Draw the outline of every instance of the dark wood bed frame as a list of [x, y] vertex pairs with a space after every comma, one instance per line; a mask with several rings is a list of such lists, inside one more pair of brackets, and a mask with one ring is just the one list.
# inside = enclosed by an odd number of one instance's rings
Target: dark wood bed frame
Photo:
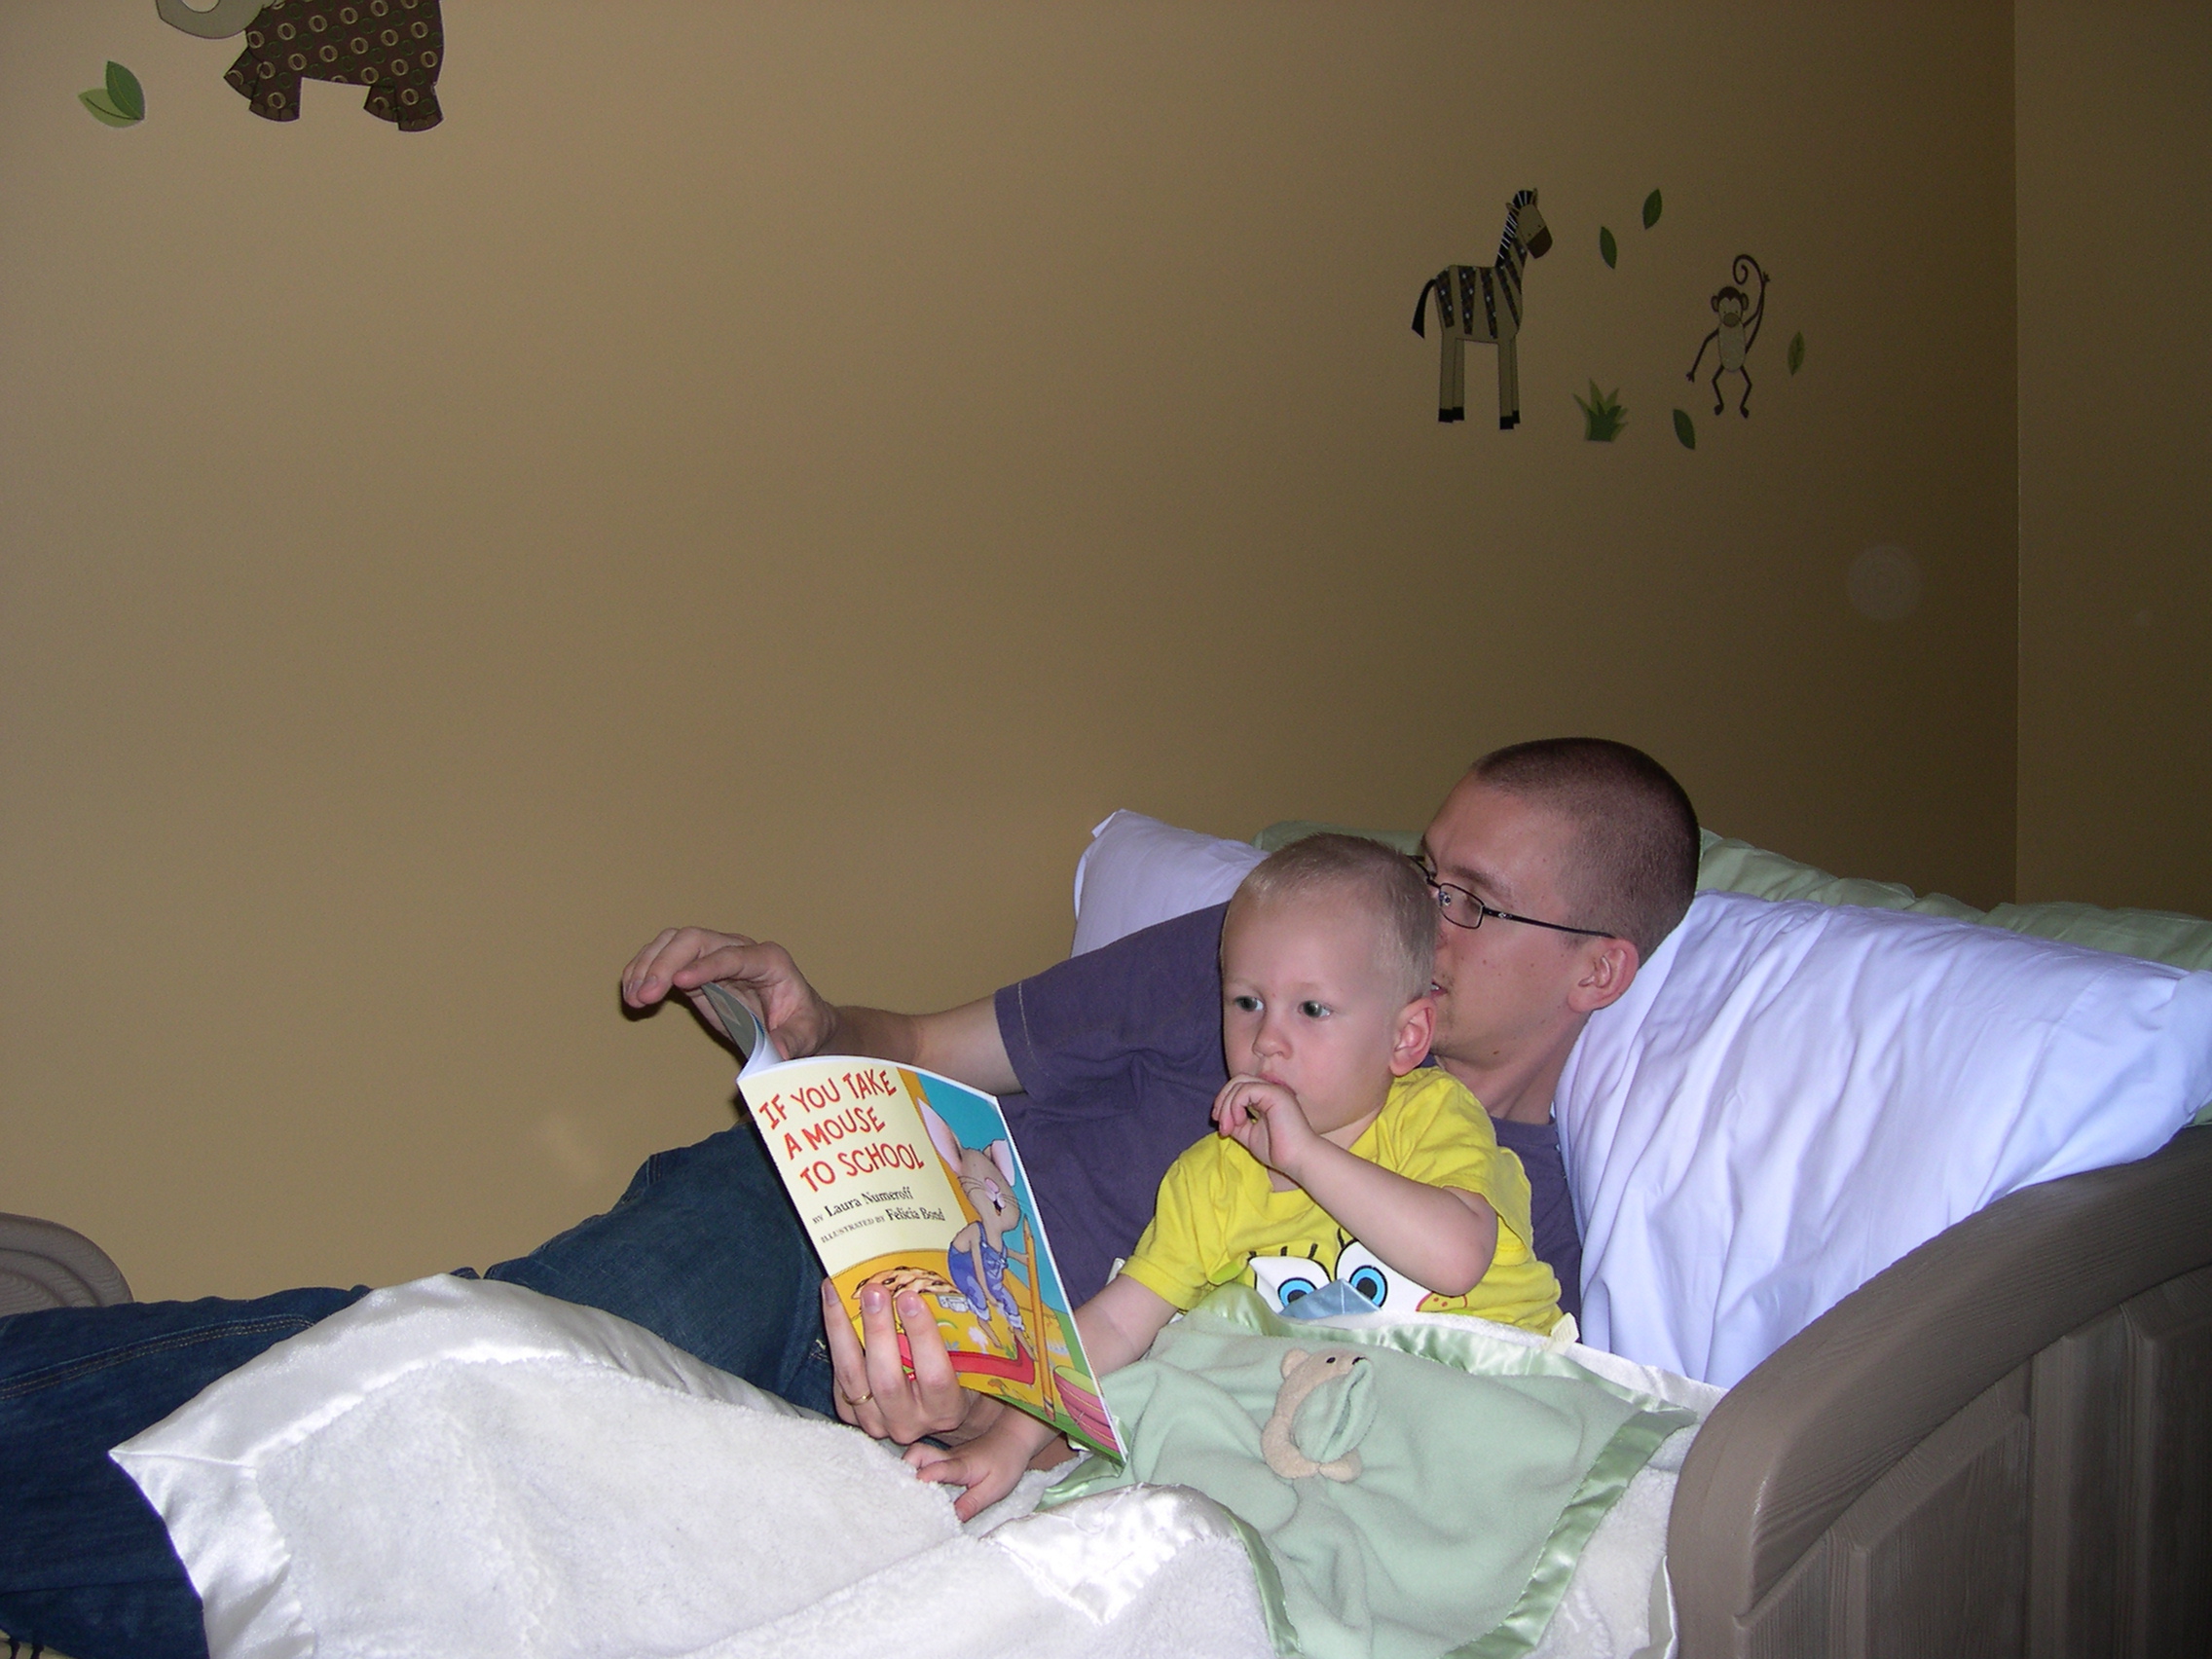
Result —
[[2153, 1158], [2023, 1189], [1950, 1228], [1877, 1275], [1768, 1358], [1718, 1403], [1680, 1472], [1667, 1553], [1683, 1658], [1869, 1659], [1884, 1655], [2180, 1658], [2212, 1654], [2212, 1126], [2187, 1128]]

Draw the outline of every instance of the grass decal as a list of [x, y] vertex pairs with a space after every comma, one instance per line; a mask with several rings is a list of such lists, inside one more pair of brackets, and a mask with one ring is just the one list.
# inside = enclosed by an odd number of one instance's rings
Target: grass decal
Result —
[[1576, 393], [1574, 400], [1584, 413], [1586, 425], [1585, 435], [1586, 441], [1610, 443], [1615, 439], [1626, 424], [1627, 412], [1618, 401], [1618, 388], [1610, 393], [1602, 392], [1594, 379], [1590, 384], [1590, 398], [1586, 400]]

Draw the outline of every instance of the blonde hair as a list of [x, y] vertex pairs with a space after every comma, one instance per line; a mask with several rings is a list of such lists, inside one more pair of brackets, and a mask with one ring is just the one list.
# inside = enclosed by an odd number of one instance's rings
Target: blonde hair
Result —
[[1354, 896], [1376, 927], [1377, 963], [1402, 991], [1402, 1001], [1410, 1002], [1427, 993], [1433, 971], [1438, 910], [1434, 899], [1419, 868], [1401, 853], [1364, 837], [1332, 832], [1315, 834], [1280, 848], [1247, 872], [1231, 902], [1232, 915], [1240, 907], [1327, 891]]

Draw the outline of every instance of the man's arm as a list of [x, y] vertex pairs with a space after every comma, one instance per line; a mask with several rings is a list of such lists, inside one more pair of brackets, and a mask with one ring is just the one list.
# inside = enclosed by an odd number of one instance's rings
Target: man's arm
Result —
[[1021, 1085], [1013, 1068], [998, 1020], [994, 997], [987, 996], [966, 1005], [928, 1014], [908, 1014], [862, 1007], [837, 1007], [830, 1050], [885, 1059], [934, 1071], [998, 1096], [1020, 1090]]
[[624, 970], [621, 983], [625, 1003], [634, 1008], [650, 1008], [675, 991], [684, 993], [717, 1031], [721, 1025], [698, 989], [711, 981], [724, 984], [758, 1007], [771, 1037], [788, 1059], [822, 1052], [845, 1052], [928, 1068], [997, 1095], [1019, 1089], [990, 997], [938, 1013], [918, 1014], [829, 1004], [808, 982], [783, 946], [698, 928], [666, 929], [638, 952]]

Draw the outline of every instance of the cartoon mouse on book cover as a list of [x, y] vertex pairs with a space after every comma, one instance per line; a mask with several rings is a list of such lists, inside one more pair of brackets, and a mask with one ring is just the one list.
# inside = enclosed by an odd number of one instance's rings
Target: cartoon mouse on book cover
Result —
[[956, 1306], [956, 1299], [940, 1297], [947, 1311], [972, 1311], [988, 1318], [994, 1303], [1016, 1333], [1026, 1330], [1016, 1302], [1004, 1277], [1009, 1257], [1004, 1240], [1021, 1227], [1022, 1214], [1014, 1191], [1013, 1147], [1002, 1138], [981, 1149], [965, 1146], [944, 1120], [925, 1103], [918, 1102], [931, 1142], [953, 1172], [964, 1195], [979, 1219], [969, 1223], [954, 1235], [947, 1250], [947, 1270], [966, 1306]]

